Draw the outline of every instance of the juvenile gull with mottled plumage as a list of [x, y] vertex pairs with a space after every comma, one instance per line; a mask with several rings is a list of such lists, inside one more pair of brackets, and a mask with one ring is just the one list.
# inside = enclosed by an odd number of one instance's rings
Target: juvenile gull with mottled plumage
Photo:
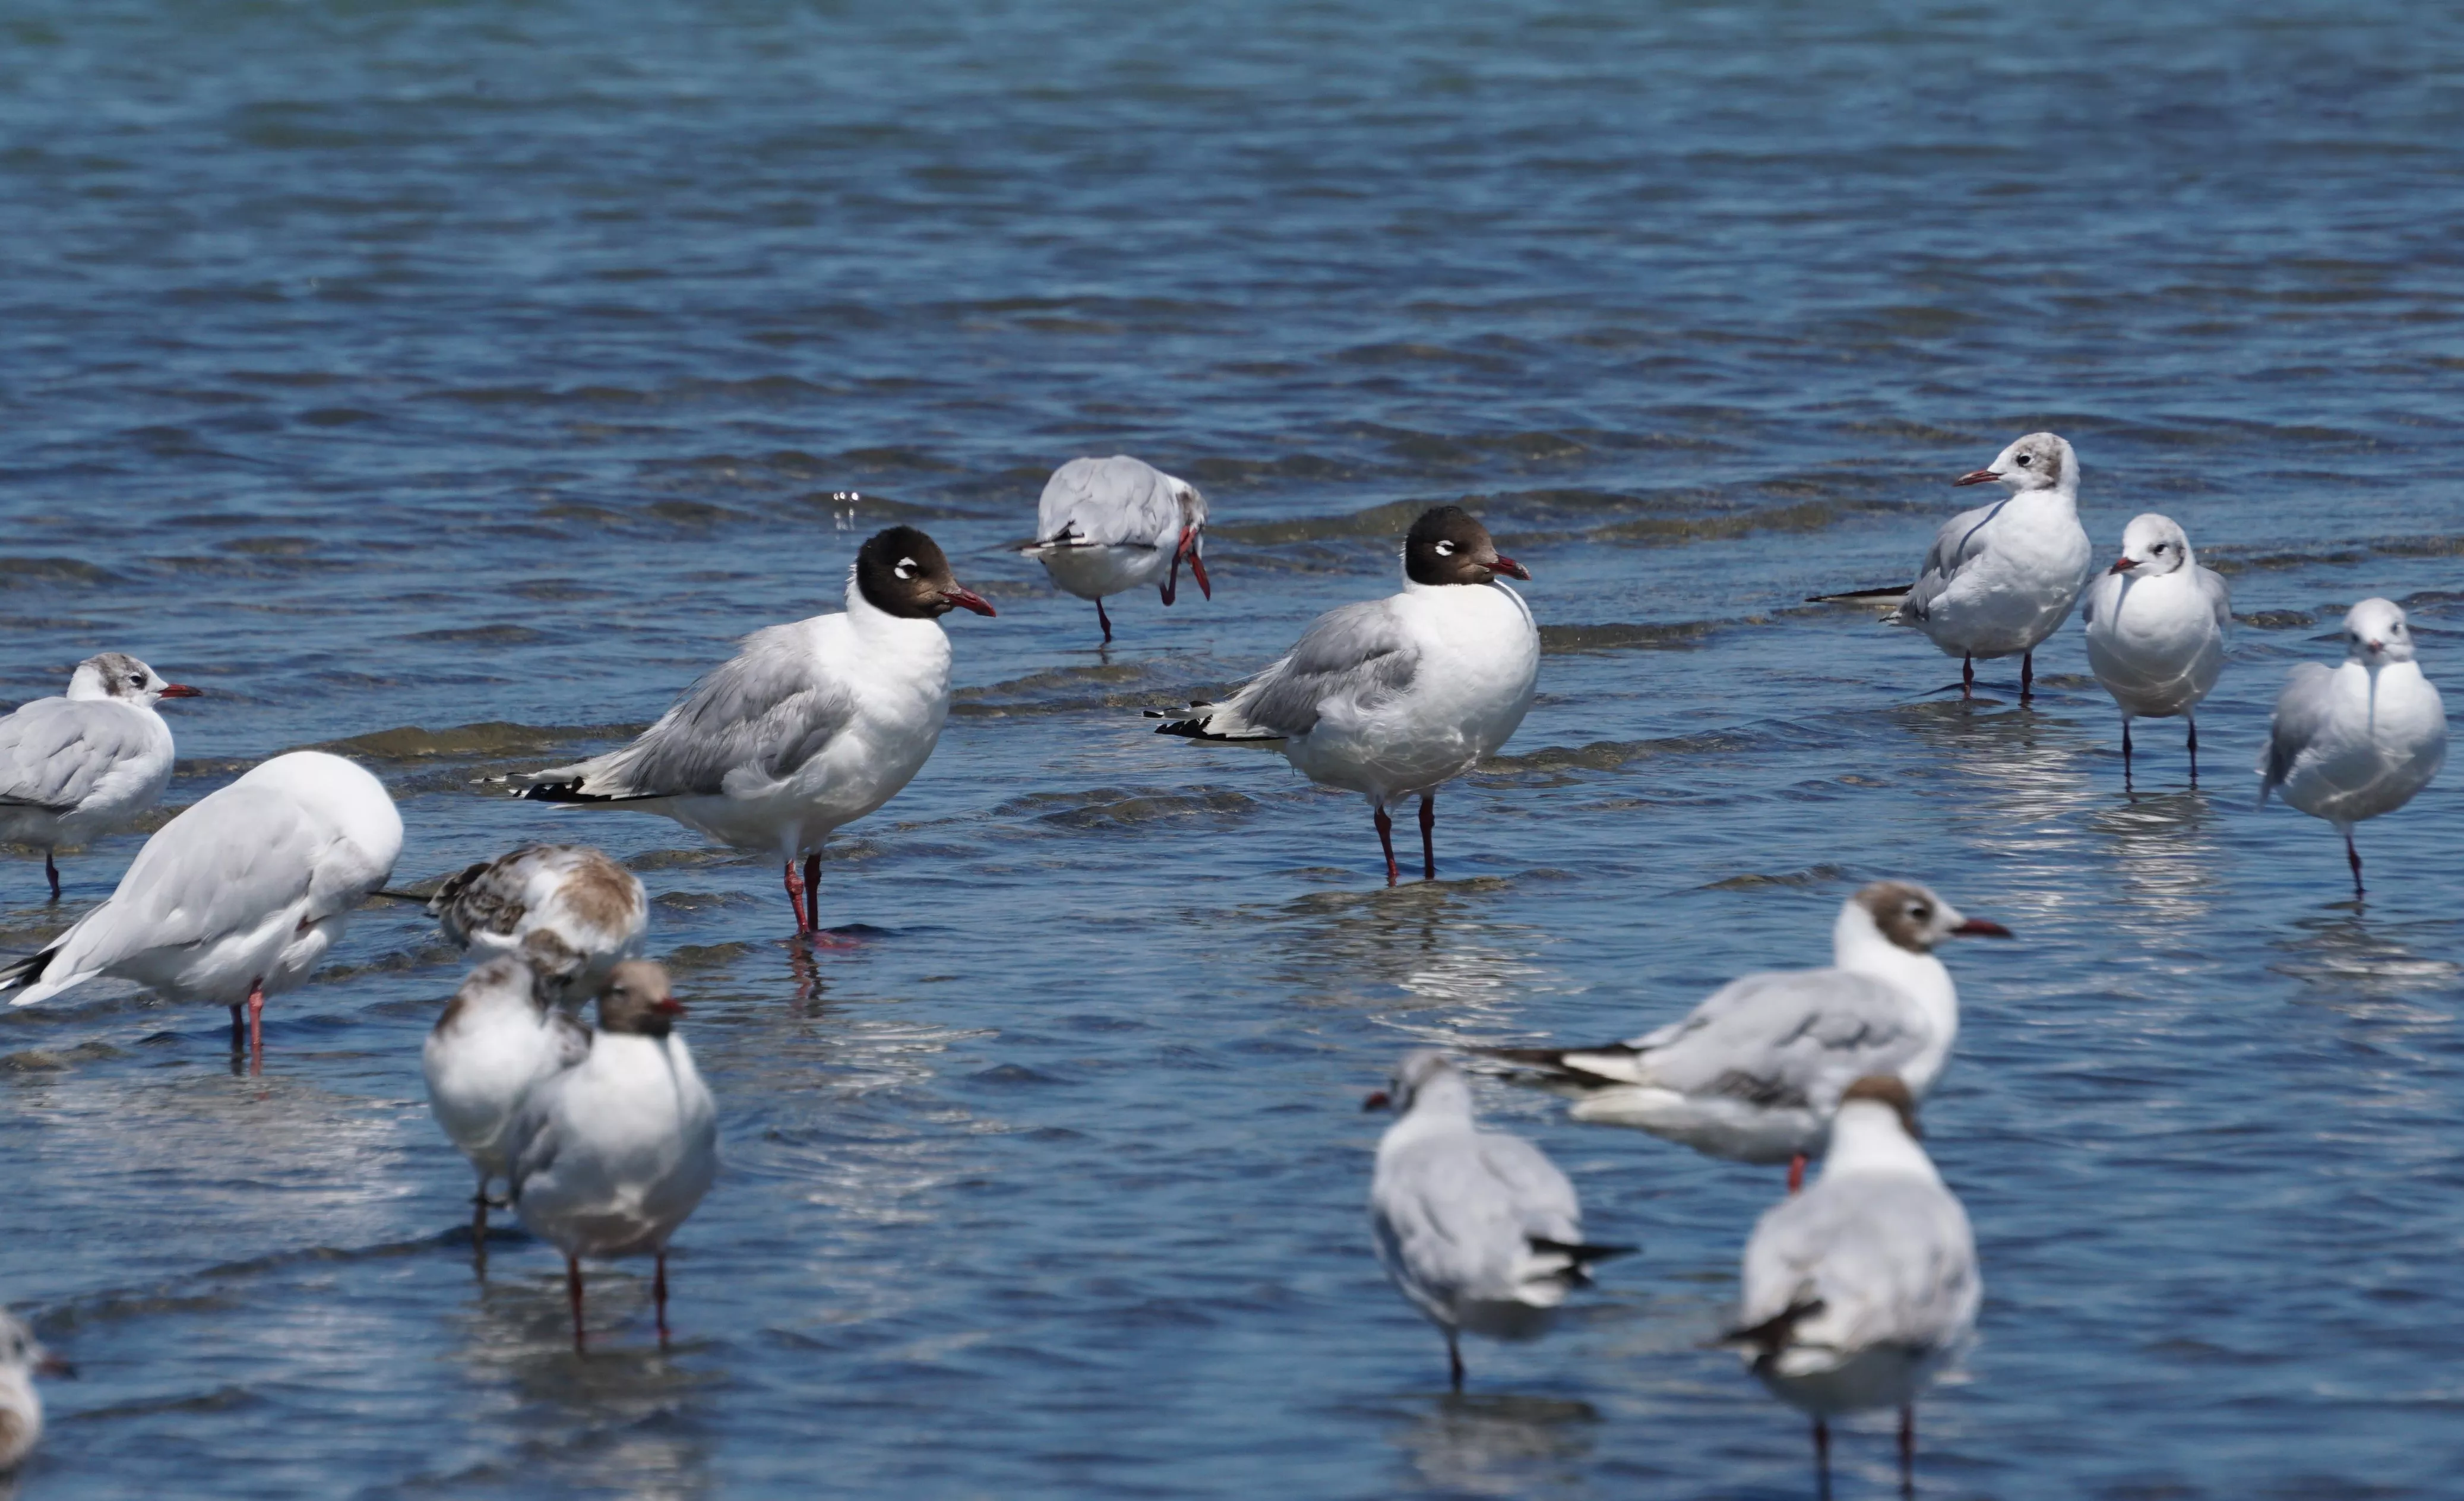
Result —
[[614, 963], [636, 955], [647, 928], [648, 902], [640, 880], [602, 850], [581, 845], [528, 845], [448, 877], [428, 900], [426, 909], [451, 941], [479, 957], [517, 955], [535, 973], [551, 1000], [567, 1003], [593, 996]]

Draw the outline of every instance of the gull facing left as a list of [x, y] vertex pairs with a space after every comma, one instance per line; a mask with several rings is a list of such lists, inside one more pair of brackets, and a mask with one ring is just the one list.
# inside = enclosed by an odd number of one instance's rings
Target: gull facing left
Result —
[[993, 616], [993, 607], [954, 580], [942, 550], [925, 533], [902, 524], [877, 533], [860, 547], [846, 590], [846, 610], [755, 631], [735, 657], [693, 683], [681, 699], [629, 745], [584, 762], [528, 775], [525, 799], [656, 812], [738, 849], [778, 854], [785, 863], [785, 883], [800, 937], [818, 942], [821, 850], [831, 830], [879, 808], [912, 780], [936, 745], [949, 706], [951, 648], [939, 618], [957, 607]]
[[154, 706], [160, 699], [201, 696], [197, 688], [165, 681], [146, 664], [123, 652], [103, 652], [77, 665], [63, 695], [32, 700], [0, 720], [0, 840], [43, 848], [52, 901], [59, 900], [62, 886], [53, 854], [61, 845], [80, 845], [124, 826], [158, 802], [173, 772], [173, 734]]
[[350, 913], [384, 886], [402, 849], [403, 822], [381, 783], [359, 765], [328, 753], [302, 751], [275, 757], [185, 810], [147, 841], [112, 895], [35, 955], [0, 971], [0, 989], [22, 986], [12, 1004], [33, 1004], [100, 975], [129, 980], [175, 1000], [229, 1004], [236, 1040], [244, 1004], [253, 1071], [262, 1071], [264, 999], [303, 982], [342, 932]]
[[1576, 1190], [1538, 1148], [1518, 1137], [1478, 1128], [1466, 1078], [1435, 1049], [1418, 1049], [1403, 1057], [1388, 1090], [1372, 1093], [1363, 1109], [1393, 1108], [1397, 1117], [1380, 1138], [1371, 1194], [1371, 1220], [1377, 1257], [1397, 1289], [1446, 1336], [1452, 1387], [1460, 1392], [1465, 1380], [1458, 1335], [1468, 1332], [1502, 1340], [1531, 1340], [1546, 1333], [1569, 1289], [1588, 1284], [1590, 1264], [1634, 1248], [1584, 1243]]
[[2087, 654], [2092, 671], [2123, 711], [2122, 745], [2127, 783], [2132, 752], [2130, 721], [2134, 717], [2186, 717], [2191, 784], [2197, 782], [2195, 707], [2214, 688], [2224, 663], [2225, 629], [2231, 625], [2230, 592], [2224, 578], [2196, 563], [2185, 531], [2167, 517], [2151, 513], [2135, 518], [2124, 530], [2121, 559], [2089, 585], [2080, 603]]
[[1185, 561], [1202, 593], [1211, 599], [1211, 586], [1201, 556], [1202, 535], [1208, 513], [1205, 499], [1194, 486], [1128, 454], [1107, 458], [1080, 457], [1066, 463], [1051, 475], [1040, 498], [1036, 542], [1021, 550], [1043, 563], [1054, 585], [1071, 594], [1095, 603], [1105, 644], [1113, 638], [1103, 596], [1155, 583], [1165, 607], [1175, 604], [1179, 567]]

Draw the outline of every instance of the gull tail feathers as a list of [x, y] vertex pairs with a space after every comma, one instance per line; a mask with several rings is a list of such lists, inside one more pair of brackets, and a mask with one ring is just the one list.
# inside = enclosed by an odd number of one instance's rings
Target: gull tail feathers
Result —
[[1279, 744], [1286, 737], [1249, 723], [1240, 712], [1237, 701], [1191, 700], [1187, 714], [1177, 717], [1171, 711], [1146, 711], [1147, 717], [1167, 721], [1156, 726], [1156, 734], [1178, 736], [1195, 740], [1223, 743]]
[[1590, 1047], [1562, 1048], [1482, 1048], [1464, 1049], [1474, 1056], [1508, 1064], [1508, 1073], [1521, 1075], [1545, 1086], [1600, 1087], [1649, 1084], [1653, 1082], [1643, 1062], [1648, 1050], [1628, 1042]]
[[1563, 1258], [1566, 1264], [1549, 1273], [1572, 1285], [1587, 1285], [1592, 1282], [1591, 1268], [1594, 1263], [1634, 1253], [1639, 1247], [1583, 1243], [1568, 1243], [1535, 1236], [1527, 1238], [1527, 1244], [1535, 1254]]
[[33, 1004], [74, 984], [77, 978], [46, 977], [61, 949], [56, 943], [29, 957], [0, 967], [0, 993], [11, 992], [8, 1003], [13, 1006]]
[[1755, 1362], [1758, 1367], [1775, 1358], [1793, 1341], [1795, 1327], [1805, 1319], [1818, 1315], [1827, 1310], [1823, 1299], [1815, 1297], [1796, 1300], [1771, 1317], [1750, 1326], [1744, 1326], [1725, 1332], [1713, 1344], [1746, 1346], [1755, 1351]]

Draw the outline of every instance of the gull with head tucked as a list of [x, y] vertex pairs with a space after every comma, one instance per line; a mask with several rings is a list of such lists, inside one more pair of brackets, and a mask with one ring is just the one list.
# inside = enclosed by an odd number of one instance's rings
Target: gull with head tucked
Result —
[[53, 902], [60, 899], [61, 882], [53, 854], [62, 845], [80, 845], [124, 826], [158, 802], [173, 772], [173, 734], [154, 706], [161, 699], [201, 696], [197, 688], [165, 681], [146, 664], [123, 652], [103, 652], [77, 665], [63, 695], [33, 699], [0, 720], [0, 841], [41, 847]]
[[1155, 583], [1166, 607], [1176, 603], [1179, 568], [1185, 562], [1202, 593], [1211, 599], [1211, 585], [1200, 552], [1208, 504], [1194, 486], [1128, 454], [1106, 458], [1079, 457], [1064, 465], [1051, 475], [1040, 498], [1036, 541], [1021, 550], [1042, 562], [1056, 586], [1095, 603], [1105, 644], [1113, 639], [1102, 597]]
[[2135, 518], [2124, 530], [2121, 558], [2088, 586], [2080, 604], [2088, 660], [2094, 673], [2122, 709], [2125, 784], [2130, 775], [2132, 717], [2186, 717], [2191, 784], [2197, 781], [2195, 707], [2214, 687], [2224, 663], [2225, 629], [2231, 624], [2230, 594], [2224, 579], [2196, 562], [2184, 529], [2166, 516], [2150, 513]]

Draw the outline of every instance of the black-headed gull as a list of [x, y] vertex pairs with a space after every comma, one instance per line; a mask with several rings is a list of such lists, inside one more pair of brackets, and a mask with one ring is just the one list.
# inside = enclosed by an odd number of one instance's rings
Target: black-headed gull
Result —
[[229, 1004], [236, 1039], [245, 1004], [253, 1071], [261, 1069], [264, 999], [303, 982], [342, 931], [351, 913], [384, 885], [401, 850], [404, 825], [381, 782], [352, 762], [325, 753], [302, 750], [272, 758], [184, 811], [147, 840], [114, 894], [34, 956], [0, 971], [0, 989], [21, 987], [12, 1004], [33, 1004], [99, 975], [128, 980], [177, 1001]]
[[1175, 604], [1179, 567], [1185, 561], [1202, 592], [1211, 600], [1211, 586], [1202, 559], [1202, 535], [1208, 513], [1205, 499], [1194, 486], [1128, 454], [1106, 458], [1079, 457], [1054, 472], [1040, 497], [1036, 541], [1022, 551], [1043, 563], [1055, 585], [1077, 597], [1095, 602], [1105, 643], [1113, 637], [1102, 597], [1151, 584], [1157, 585], [1163, 606]]
[[1199, 713], [1157, 729], [1199, 740], [1273, 744], [1312, 782], [1363, 793], [1371, 803], [1391, 886], [1397, 880], [1389, 806], [1418, 794], [1425, 877], [1434, 879], [1434, 793], [1500, 748], [1519, 725], [1533, 699], [1540, 643], [1529, 607], [1499, 578], [1530, 579], [1525, 567], [1499, 553], [1484, 526], [1459, 508], [1440, 505], [1419, 517], [1405, 540], [1403, 590], [1387, 598], [1345, 606], [1318, 617], [1287, 654], [1253, 677], [1224, 702], [1193, 704]]
[[1912, 627], [1926, 635], [1944, 653], [1963, 656], [1963, 695], [1972, 693], [1974, 659], [2021, 655], [2021, 702], [2029, 701], [2033, 685], [2033, 649], [2058, 629], [2093, 573], [2092, 546], [2077, 514], [2078, 461], [2069, 442], [2051, 432], [2036, 432], [2013, 441], [1990, 467], [1960, 476], [1954, 484], [2000, 483], [2013, 493], [2002, 500], [1960, 514], [1940, 528], [1904, 600], [1886, 623]]
[[615, 962], [636, 955], [647, 928], [648, 905], [643, 886], [633, 874], [601, 850], [581, 845], [529, 845], [448, 877], [427, 900], [427, 909], [451, 941], [480, 958], [517, 955], [537, 975], [550, 1000], [574, 1003], [594, 995]]
[[554, 803], [624, 807], [667, 816], [735, 848], [781, 855], [799, 934], [819, 942], [820, 852], [830, 831], [876, 809], [906, 785], [934, 750], [948, 712], [951, 648], [939, 618], [956, 607], [992, 616], [994, 607], [957, 584], [940, 548], [921, 531], [901, 525], [878, 533], [863, 544], [851, 568], [845, 611], [756, 630], [734, 658], [705, 675], [631, 744], [585, 762], [531, 774], [522, 797]]
[[1789, 1162], [1792, 1190], [1799, 1183], [1807, 1157], [1820, 1150], [1844, 1090], [1860, 1076], [1886, 1073], [1902, 1079], [1918, 1097], [1927, 1093], [1948, 1060], [1960, 1022], [1956, 986], [1933, 948], [1955, 936], [2011, 937], [2000, 924], [1966, 916], [1921, 884], [1893, 880], [1869, 883], [1842, 904], [1834, 926], [1832, 967], [1750, 974], [1724, 985], [1682, 1019], [1630, 1041], [1587, 1048], [1495, 1048], [1482, 1052], [1541, 1072], [1544, 1086], [1572, 1094], [1574, 1119], [1640, 1129], [1719, 1158], [1753, 1162]]
[[2364, 894], [2362, 861], [2351, 836], [2354, 824], [2400, 808], [2430, 783], [2444, 762], [2447, 734], [2441, 695], [2422, 673], [2404, 611], [2387, 599], [2369, 598], [2352, 607], [2345, 619], [2346, 660], [2334, 670], [2313, 662], [2295, 667], [2276, 705], [2269, 745], [2255, 767], [2262, 780], [2260, 806], [2277, 789], [2294, 808], [2332, 823], [2343, 836], [2357, 896]]
[[1828, 1418], [1845, 1413], [1898, 1407], [1903, 1490], [1913, 1486], [1915, 1400], [1971, 1339], [1982, 1293], [1972, 1231], [1963, 1209], [1920, 1144], [1914, 1099], [1896, 1076], [1859, 1079], [1845, 1092], [1817, 1181], [1763, 1214], [1744, 1252], [1738, 1327], [1726, 1337], [1741, 1347], [1750, 1369], [1774, 1395], [1811, 1415], [1821, 1493], [1828, 1493]]
[[37, 1375], [75, 1377], [75, 1367], [43, 1348], [25, 1323], [4, 1311], [0, 1311], [0, 1493], [7, 1493], [5, 1480], [27, 1460], [43, 1433], [43, 1405], [33, 1381]]
[[669, 1241], [709, 1190], [717, 1167], [715, 1106], [673, 1024], [685, 1008], [674, 999], [664, 968], [636, 959], [617, 965], [598, 999], [599, 1026], [581, 1063], [543, 1077], [529, 1091], [510, 1134], [512, 1197], [522, 1224], [564, 1253], [576, 1349], [584, 1347], [581, 1259], [649, 1254], [655, 1257], [653, 1291], [659, 1341], [667, 1341], [665, 1253]]
[[1377, 1257], [1394, 1284], [1446, 1337], [1453, 1388], [1462, 1389], [1464, 1374], [1458, 1338], [1463, 1331], [1501, 1340], [1529, 1340], [1546, 1333], [1569, 1289], [1588, 1283], [1590, 1264], [1633, 1249], [1583, 1242], [1580, 1207], [1573, 1185], [1537, 1147], [1520, 1137], [1477, 1127], [1467, 1080], [1438, 1051], [1420, 1048], [1403, 1057], [1388, 1089], [1370, 1094], [1364, 1109], [1393, 1108], [1397, 1117], [1380, 1137], [1370, 1199], [1370, 1217]]
[[2124, 531], [2121, 558], [2088, 586], [2080, 606], [2090, 669], [2122, 709], [2125, 783], [2131, 770], [2131, 718], [2183, 716], [2187, 720], [2191, 784], [2197, 781], [2195, 707], [2212, 690], [2223, 667], [2226, 628], [2231, 625], [2230, 592], [2224, 578], [2197, 563], [2184, 529], [2168, 518], [2151, 512], [2133, 519]]
[[60, 899], [61, 883], [53, 853], [62, 845], [81, 845], [122, 827], [158, 802], [173, 772], [173, 734], [154, 707], [159, 699], [201, 696], [197, 688], [165, 681], [146, 664], [125, 653], [105, 651], [77, 665], [63, 695], [32, 700], [0, 720], [0, 841], [41, 847], [53, 901]]
[[433, 1117], [477, 1172], [473, 1228], [474, 1258], [484, 1275], [490, 1181], [512, 1175], [510, 1133], [517, 1114], [535, 1083], [584, 1060], [591, 1047], [588, 1031], [552, 1003], [541, 978], [519, 955], [505, 954], [488, 960], [471, 972], [442, 1012], [423, 1047], [423, 1069]]

